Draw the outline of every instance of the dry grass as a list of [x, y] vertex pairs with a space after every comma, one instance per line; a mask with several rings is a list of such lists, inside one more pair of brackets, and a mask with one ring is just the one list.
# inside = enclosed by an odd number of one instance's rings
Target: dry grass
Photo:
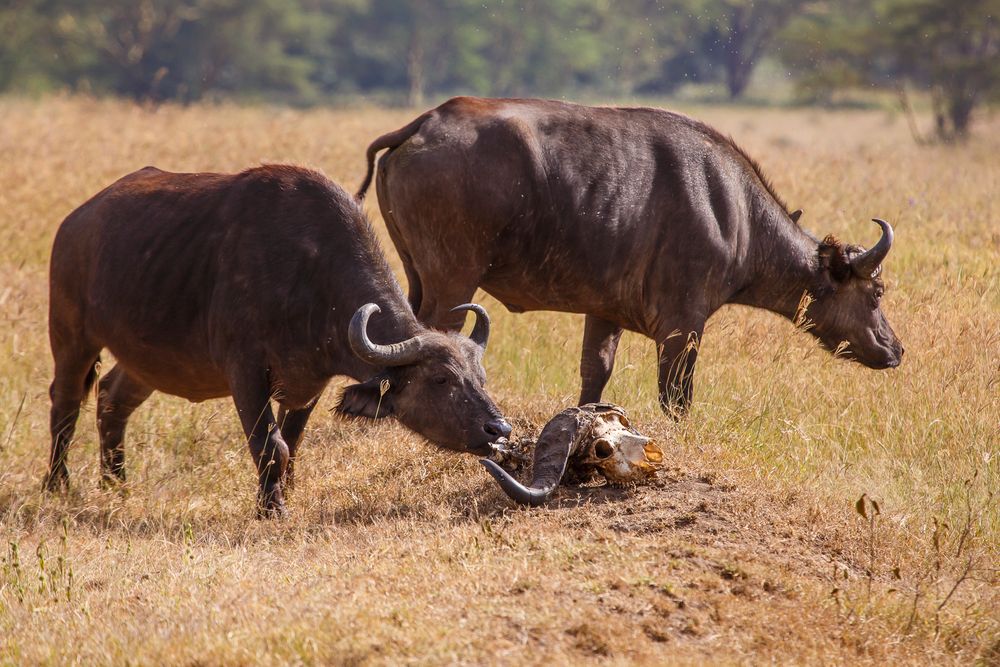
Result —
[[[114, 102], [51, 98], [41, 102], [0, 99], [0, 320], [0, 551], [0, 663], [459, 662], [716, 662], [875, 663], [1000, 661], [1000, 516], [995, 497], [1000, 471], [1000, 122], [984, 120], [973, 143], [957, 148], [912, 146], [902, 120], [883, 113], [696, 109], [691, 112], [734, 134], [763, 164], [790, 205], [805, 208], [804, 226], [867, 244], [878, 235], [869, 217], [884, 216], [897, 226], [897, 245], [887, 265], [886, 309], [908, 353], [898, 372], [874, 372], [830, 358], [789, 324], [765, 313], [727, 308], [710, 321], [696, 379], [696, 408], [688, 420], [674, 428], [656, 410], [652, 344], [626, 334], [608, 398], [622, 404], [669, 450], [674, 466], [656, 485], [632, 492], [569, 489], [551, 507], [536, 511], [513, 510], [474, 459], [441, 454], [397, 426], [342, 423], [320, 408], [307, 432], [288, 522], [253, 521], [254, 473], [229, 401], [193, 405], [158, 394], [134, 415], [126, 445], [130, 482], [125, 496], [98, 490], [98, 458], [92, 399], [85, 410], [70, 460], [73, 490], [64, 498], [39, 493], [48, 451], [47, 255], [55, 228], [65, 214], [114, 178], [150, 163], [171, 170], [234, 171], [262, 161], [290, 161], [319, 168], [352, 190], [363, 172], [363, 148], [371, 138], [412, 118], [413, 111], [295, 111], [230, 106], [149, 110]], [[499, 404], [521, 429], [536, 427], [575, 398], [582, 317], [543, 313], [514, 316], [483, 296], [497, 324], [486, 366]], [[880, 505], [865, 504], [866, 520], [854, 508], [863, 493]]]

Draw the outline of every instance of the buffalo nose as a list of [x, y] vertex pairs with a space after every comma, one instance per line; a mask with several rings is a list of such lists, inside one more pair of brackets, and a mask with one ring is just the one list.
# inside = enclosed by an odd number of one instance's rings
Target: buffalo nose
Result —
[[491, 438], [508, 437], [512, 431], [512, 427], [503, 419], [494, 419], [485, 423], [483, 427], [484, 430]]

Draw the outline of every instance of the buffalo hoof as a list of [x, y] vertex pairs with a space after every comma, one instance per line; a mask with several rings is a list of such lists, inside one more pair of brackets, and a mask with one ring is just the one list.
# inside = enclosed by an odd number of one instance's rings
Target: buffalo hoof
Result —
[[68, 473], [64, 471], [60, 472], [51, 472], [45, 476], [42, 488], [43, 492], [56, 493], [63, 493], [69, 490], [69, 482]]
[[112, 492], [116, 492], [120, 497], [125, 498], [129, 496], [129, 489], [127, 485], [124, 476], [120, 477], [113, 475], [102, 475], [101, 479], [99, 483], [99, 488], [103, 491]]
[[283, 504], [268, 507], [258, 506], [257, 517], [258, 520], [285, 519], [288, 515], [288, 511]]
[[283, 519], [287, 517], [288, 513], [283, 500], [280, 490], [277, 489], [258, 498], [257, 519]]
[[686, 418], [690, 411], [690, 402], [686, 401], [673, 399], [665, 396], [661, 396], [659, 402], [661, 410], [666, 416], [676, 422], [680, 422]]
[[126, 481], [124, 470], [119, 473], [115, 473], [108, 471], [103, 472], [99, 483], [101, 490], [110, 490], [121, 489], [124, 485]]

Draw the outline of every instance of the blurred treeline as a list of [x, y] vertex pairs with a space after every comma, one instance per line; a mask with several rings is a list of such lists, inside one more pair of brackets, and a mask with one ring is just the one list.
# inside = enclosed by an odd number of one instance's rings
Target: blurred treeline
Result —
[[800, 102], [826, 102], [844, 88], [892, 90], [907, 107], [907, 90], [925, 92], [932, 105], [940, 137], [964, 136], [974, 107], [995, 95], [1000, 81], [1000, 0], [375, 0], [0, 0], [0, 91], [34, 92], [65, 89], [122, 95], [141, 100], [197, 100], [205, 97], [234, 96], [304, 105], [356, 94], [420, 106], [427, 95], [462, 93], [504, 96], [668, 96], [687, 84], [714, 84], [734, 99], [743, 96], [758, 64], [769, 63], [789, 80]]

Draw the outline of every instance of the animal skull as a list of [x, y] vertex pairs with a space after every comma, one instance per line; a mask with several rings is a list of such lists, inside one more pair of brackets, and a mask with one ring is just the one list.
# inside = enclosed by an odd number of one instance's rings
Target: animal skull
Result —
[[647, 481], [655, 475], [657, 469], [662, 465], [664, 456], [660, 447], [632, 427], [623, 410], [615, 406], [603, 411], [593, 411], [590, 429], [578, 442], [577, 450], [570, 463], [577, 474], [599, 471], [611, 485], [622, 485]]
[[[574, 483], [588, 481], [599, 473], [612, 487], [649, 481], [662, 464], [664, 456], [661, 449], [631, 426], [623, 409], [609, 403], [591, 403], [564, 410], [550, 420], [534, 442], [529, 438], [522, 438], [512, 445], [496, 446], [490, 458], [480, 461], [511, 499], [522, 505], [539, 506], [549, 499], [564, 477]], [[526, 486], [512, 476], [526, 464], [525, 448], [534, 445], [531, 485]]]

